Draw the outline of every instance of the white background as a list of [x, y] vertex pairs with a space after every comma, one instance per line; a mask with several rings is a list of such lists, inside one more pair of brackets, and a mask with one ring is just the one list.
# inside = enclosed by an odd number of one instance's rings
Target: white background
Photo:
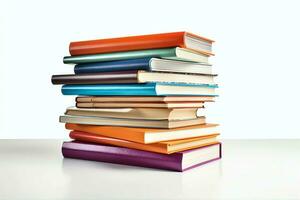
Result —
[[300, 33], [299, 24], [300, 14], [299, 10], [300, 4], [295, 1], [230, 0], [224, 1], [187, 1], [143, 1], [139, 0], [113, 1], [83, 1], [79, 2], [54, 0], [50, 1], [28, 0], [24, 1], [9, 0], [0, 2], [0, 103], [0, 138], [60, 138], [67, 137], [67, 132], [62, 124], [58, 123], [58, 116], [63, 113], [66, 107], [74, 104], [74, 97], [61, 96], [60, 86], [52, 86], [50, 80], [52, 74], [73, 73], [73, 67], [62, 63], [63, 56], [68, 55], [68, 45], [70, 41], [153, 33], [177, 31], [185, 30], [217, 40], [214, 47], [216, 55], [212, 60], [219, 75], [220, 97], [216, 103], [208, 106], [207, 114], [209, 122], [219, 122], [222, 126], [222, 138], [300, 138], [299, 120], [300, 102], [299, 88], [300, 56]]

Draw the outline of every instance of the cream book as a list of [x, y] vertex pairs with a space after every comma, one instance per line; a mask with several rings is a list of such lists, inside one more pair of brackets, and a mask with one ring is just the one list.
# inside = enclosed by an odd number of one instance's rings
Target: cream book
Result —
[[70, 107], [66, 109], [65, 115], [84, 116], [105, 117], [116, 118], [133, 119], [137, 119], [160, 120], [182, 120], [193, 119], [197, 118], [197, 108], [178, 108], [174, 109], [156, 108], [101, 108], [88, 108], [86, 109], [82, 108]]
[[109, 97], [103, 96], [79, 96], [81, 97], [76, 97], [76, 102], [79, 103], [84, 103], [99, 102], [99, 103], [103, 102], [107, 102], [111, 103], [116, 102], [148, 102], [146, 103], [153, 102], [176, 102], [181, 103], [190, 102], [194, 103], [198, 102], [213, 102], [215, 98], [212, 96], [125, 96], [127, 97], [121, 96], [107, 96]]
[[85, 103], [81, 102], [83, 103], [76, 103], [76, 107], [81, 108], [202, 108], [204, 107], [204, 103], [202, 102], [170, 102], [166, 103], [154, 102], [112, 102], [97, 102]]
[[199, 117], [194, 119], [186, 120], [170, 120], [172, 121], [166, 120], [144, 120], [130, 119], [110, 118], [99, 117], [89, 116], [83, 116], [63, 115], [65, 116], [60, 116], [59, 121], [62, 123], [86, 124], [91, 125], [103, 125], [116, 126], [137, 127], [159, 128], [175, 128], [189, 126], [200, 124], [205, 124], [205, 117]]

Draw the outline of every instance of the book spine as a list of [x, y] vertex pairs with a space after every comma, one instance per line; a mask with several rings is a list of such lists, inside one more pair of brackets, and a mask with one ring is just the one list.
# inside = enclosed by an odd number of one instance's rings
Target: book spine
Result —
[[[161, 155], [165, 156], [166, 159], [158, 158], [160, 159], [155, 159], [155, 157], [138, 155], [132, 155], [128, 154], [128, 155], [121, 154], [109, 152], [102, 152], [82, 150], [78, 150], [62, 147], [62, 153], [65, 158], [81, 159], [86, 160], [96, 161], [103, 162], [118, 164], [128, 165], [132, 166], [136, 166], [152, 168], [162, 169], [174, 171], [182, 171], [181, 166], [181, 159], [179, 155], [174, 156], [174, 155], [168, 156], [174, 158], [175, 156], [175, 159], [167, 159], [168, 155], [159, 154], [161, 158]], [[143, 152], [145, 151], [142, 151], [137, 150], [135, 151]], [[157, 154], [158, 156], [158, 153], [154, 153], [152, 154]], [[149, 153], [153, 153], [151, 152], [146, 152]]]
[[90, 63], [101, 62], [110, 61], [125, 60], [132, 59], [156, 57], [160, 58], [163, 57], [176, 57], [176, 49], [174, 48], [166, 48], [164, 49], [157, 49], [143, 50], [137, 51], [119, 52], [100, 54], [87, 55], [71, 56], [65, 56], [63, 60], [64, 64], [75, 64]]
[[75, 65], [74, 70], [75, 74], [95, 73], [110, 72], [119, 71], [138, 70], [149, 70], [149, 66], [150, 60], [152, 58], [143, 58], [139, 59], [133, 59], [129, 60], [115, 61], [101, 62], [93, 63], [79, 64]]
[[150, 145], [133, 142], [128, 141], [115, 138], [112, 138], [99, 135], [85, 132], [77, 131], [71, 131], [69, 134], [70, 138], [80, 142], [97, 143], [101, 145], [109, 145], [134, 149], [148, 151], [165, 154], [168, 154], [167, 149], [167, 145], [163, 144], [158, 144]]
[[97, 40], [83, 41], [75, 42], [71, 42], [69, 46], [69, 50], [71, 55], [81, 55], [92, 54], [105, 53], [114, 52], [127, 51], [147, 49], [163, 48], [170, 47], [184, 46], [184, 36], [185, 32], [175, 32], [173, 33], [168, 33], [158, 34], [146, 35], [134, 36], [118, 38], [103, 39]]
[[121, 71], [119, 72], [106, 72], [99, 74], [90, 74], [70, 75], [53, 75], [51, 80], [53, 84], [103, 84], [124, 83], [138, 83], [138, 76], [137, 71]]
[[156, 84], [128, 84], [124, 85], [120, 84], [110, 84], [106, 85], [63, 85], [61, 90], [63, 95], [75, 95], [94, 96], [157, 96], [156, 91]]

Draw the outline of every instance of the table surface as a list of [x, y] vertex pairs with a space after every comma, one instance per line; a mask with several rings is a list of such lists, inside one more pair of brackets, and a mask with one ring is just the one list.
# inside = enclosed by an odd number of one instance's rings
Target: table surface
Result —
[[61, 151], [62, 140], [0, 140], [0, 199], [132, 199], [252, 199], [300, 199], [300, 140], [223, 140], [223, 159], [182, 173], [130, 166], [62, 158]]

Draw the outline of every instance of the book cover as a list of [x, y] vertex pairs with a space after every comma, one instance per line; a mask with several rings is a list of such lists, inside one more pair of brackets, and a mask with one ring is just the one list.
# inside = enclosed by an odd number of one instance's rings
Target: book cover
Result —
[[65, 115], [85, 116], [106, 117], [115, 118], [136, 119], [147, 120], [145, 119], [152, 120], [184, 120], [193, 119], [197, 118], [197, 112], [198, 108], [176, 108], [172, 109], [164, 108], [134, 108], [130, 107], [124, 108], [84, 108], [70, 107], [66, 109]]
[[119, 71], [117, 72], [107, 72], [99, 73], [87, 74], [83, 74], [77, 75], [73, 74], [53, 75], [51, 79], [53, 85], [54, 84], [104, 84], [125, 83], [137, 83], [139, 82], [138, 77], [138, 71]]
[[59, 121], [62, 123], [68, 123], [83, 124], [94, 125], [119, 126], [138, 127], [159, 128], [165, 128], [165, 129], [182, 127], [195, 125], [199, 124], [203, 124], [206, 122], [204, 116], [198, 117], [193, 119], [179, 120], [170, 120], [166, 119], [162, 120], [136, 119], [116, 118], [106, 117], [84, 116], [66, 115], [64, 115], [59, 117]]
[[201, 85], [176, 84], [151, 83], [147, 83], [143, 84], [114, 84], [98, 85], [100, 84], [94, 85], [62, 85], [62, 94], [67, 95], [73, 95], [96, 96], [175, 96], [173, 95], [184, 96], [217, 96], [215, 93], [215, 88], [219, 87], [216, 85], [209, 85], [205, 84]]
[[105, 102], [108, 103], [115, 103], [113, 102], [120, 103], [135, 103], [133, 102], [140, 103], [151, 103], [155, 102], [160, 103], [176, 102], [181, 103], [179, 102], [185, 103], [190, 102], [194, 103], [198, 102], [212, 102], [214, 101], [214, 97], [208, 96], [152, 96], [154, 97], [148, 96], [130, 96], [126, 97], [122, 96], [106, 96], [102, 97], [92, 96], [80, 96], [75, 98], [76, 102], [79, 103], [94, 103], [92, 102], [99, 103]]
[[111, 61], [91, 63], [77, 64], [74, 68], [74, 73], [77, 74], [101, 73], [104, 72], [123, 71], [142, 70], [152, 71], [165, 72], [187, 73], [194, 74], [200, 74], [213, 75], [212, 67], [210, 64], [206, 63], [191, 62], [175, 60], [168, 59], [150, 58], [142, 58], [138, 59], [120, 60], [115, 61]]
[[[102, 39], [85, 41], [71, 42], [69, 46], [69, 50], [71, 55], [79, 55], [92, 54], [114, 52], [127, 51], [147, 49], [163, 48], [170, 47], [180, 47], [189, 48], [211, 54], [211, 46], [214, 41], [210, 39], [197, 35], [187, 32], [174, 32], [170, 33], [164, 33], [144, 35], [133, 36], [114, 38]], [[191, 45], [190, 46], [191, 40], [194, 44], [196, 40], [198, 45]]]
[[[72, 142], [64, 142], [62, 146], [62, 153], [65, 158], [81, 159], [119, 164], [145, 167], [162, 169], [182, 172], [207, 163], [217, 160], [221, 158], [221, 144], [215, 144], [191, 150], [169, 154], [169, 155], [126, 148], [124, 147], [109, 146], [96, 144], [79, 142], [74, 141]], [[189, 155], [194, 156], [193, 162], [186, 164], [185, 157]]]
[[76, 103], [76, 107], [79, 108], [86, 108], [90, 109], [95, 108], [170, 108], [204, 108], [204, 103], [200, 101], [201, 102], [133, 102], [115, 102], [111, 101], [113, 102], [80, 102]]
[[111, 61], [103, 62], [89, 63], [79, 64], [75, 65], [74, 69], [74, 73], [77, 74], [95, 73], [110, 72], [115, 71], [119, 71], [146, 70], [150, 70], [149, 65], [151, 58], [141, 58], [139, 59], [133, 59], [125, 60]]
[[168, 59], [188, 61], [208, 63], [208, 59], [209, 57], [208, 55], [193, 51], [189, 49], [182, 48], [176, 47], [177, 48], [154, 49], [145, 50], [131, 51], [118, 52], [98, 54], [85, 55], [69, 56], [65, 56], [63, 60], [64, 64], [73, 64], [90, 63], [110, 61], [125, 60], [131, 59], [146, 58], [164, 58]]
[[176, 83], [192, 85], [215, 84], [214, 76], [203, 75], [189, 74], [174, 73], [168, 72], [153, 72], [141, 70], [127, 71], [107, 72], [88, 74], [73, 74], [53, 75], [51, 79], [53, 84], [104, 84], [125, 83]]
[[161, 142], [150, 144], [145, 144], [133, 142], [126, 140], [119, 139], [107, 137], [101, 135], [78, 131], [70, 131], [69, 137], [77, 141], [88, 142], [100, 144], [117, 146], [148, 151], [159, 153], [168, 154], [200, 147], [218, 143], [216, 138], [219, 134], [208, 136], [194, 138]]
[[165, 141], [184, 139], [191, 138], [199, 137], [218, 134], [219, 133], [218, 124], [206, 124], [177, 128], [170, 129], [148, 128], [127, 127], [121, 126], [101, 126], [78, 124], [66, 123], [65, 126], [67, 130], [73, 130], [85, 132], [102, 135], [103, 136], [121, 139], [139, 143], [147, 144]]
[[176, 48], [166, 48], [164, 49], [155, 49], [145, 50], [133, 51], [117, 52], [109, 53], [97, 54], [87, 55], [69, 56], [65, 56], [63, 60], [64, 64], [73, 64], [90, 63], [101, 62], [110, 61], [125, 60], [142, 58], [157, 57], [159, 58], [164, 57], [176, 57]]

